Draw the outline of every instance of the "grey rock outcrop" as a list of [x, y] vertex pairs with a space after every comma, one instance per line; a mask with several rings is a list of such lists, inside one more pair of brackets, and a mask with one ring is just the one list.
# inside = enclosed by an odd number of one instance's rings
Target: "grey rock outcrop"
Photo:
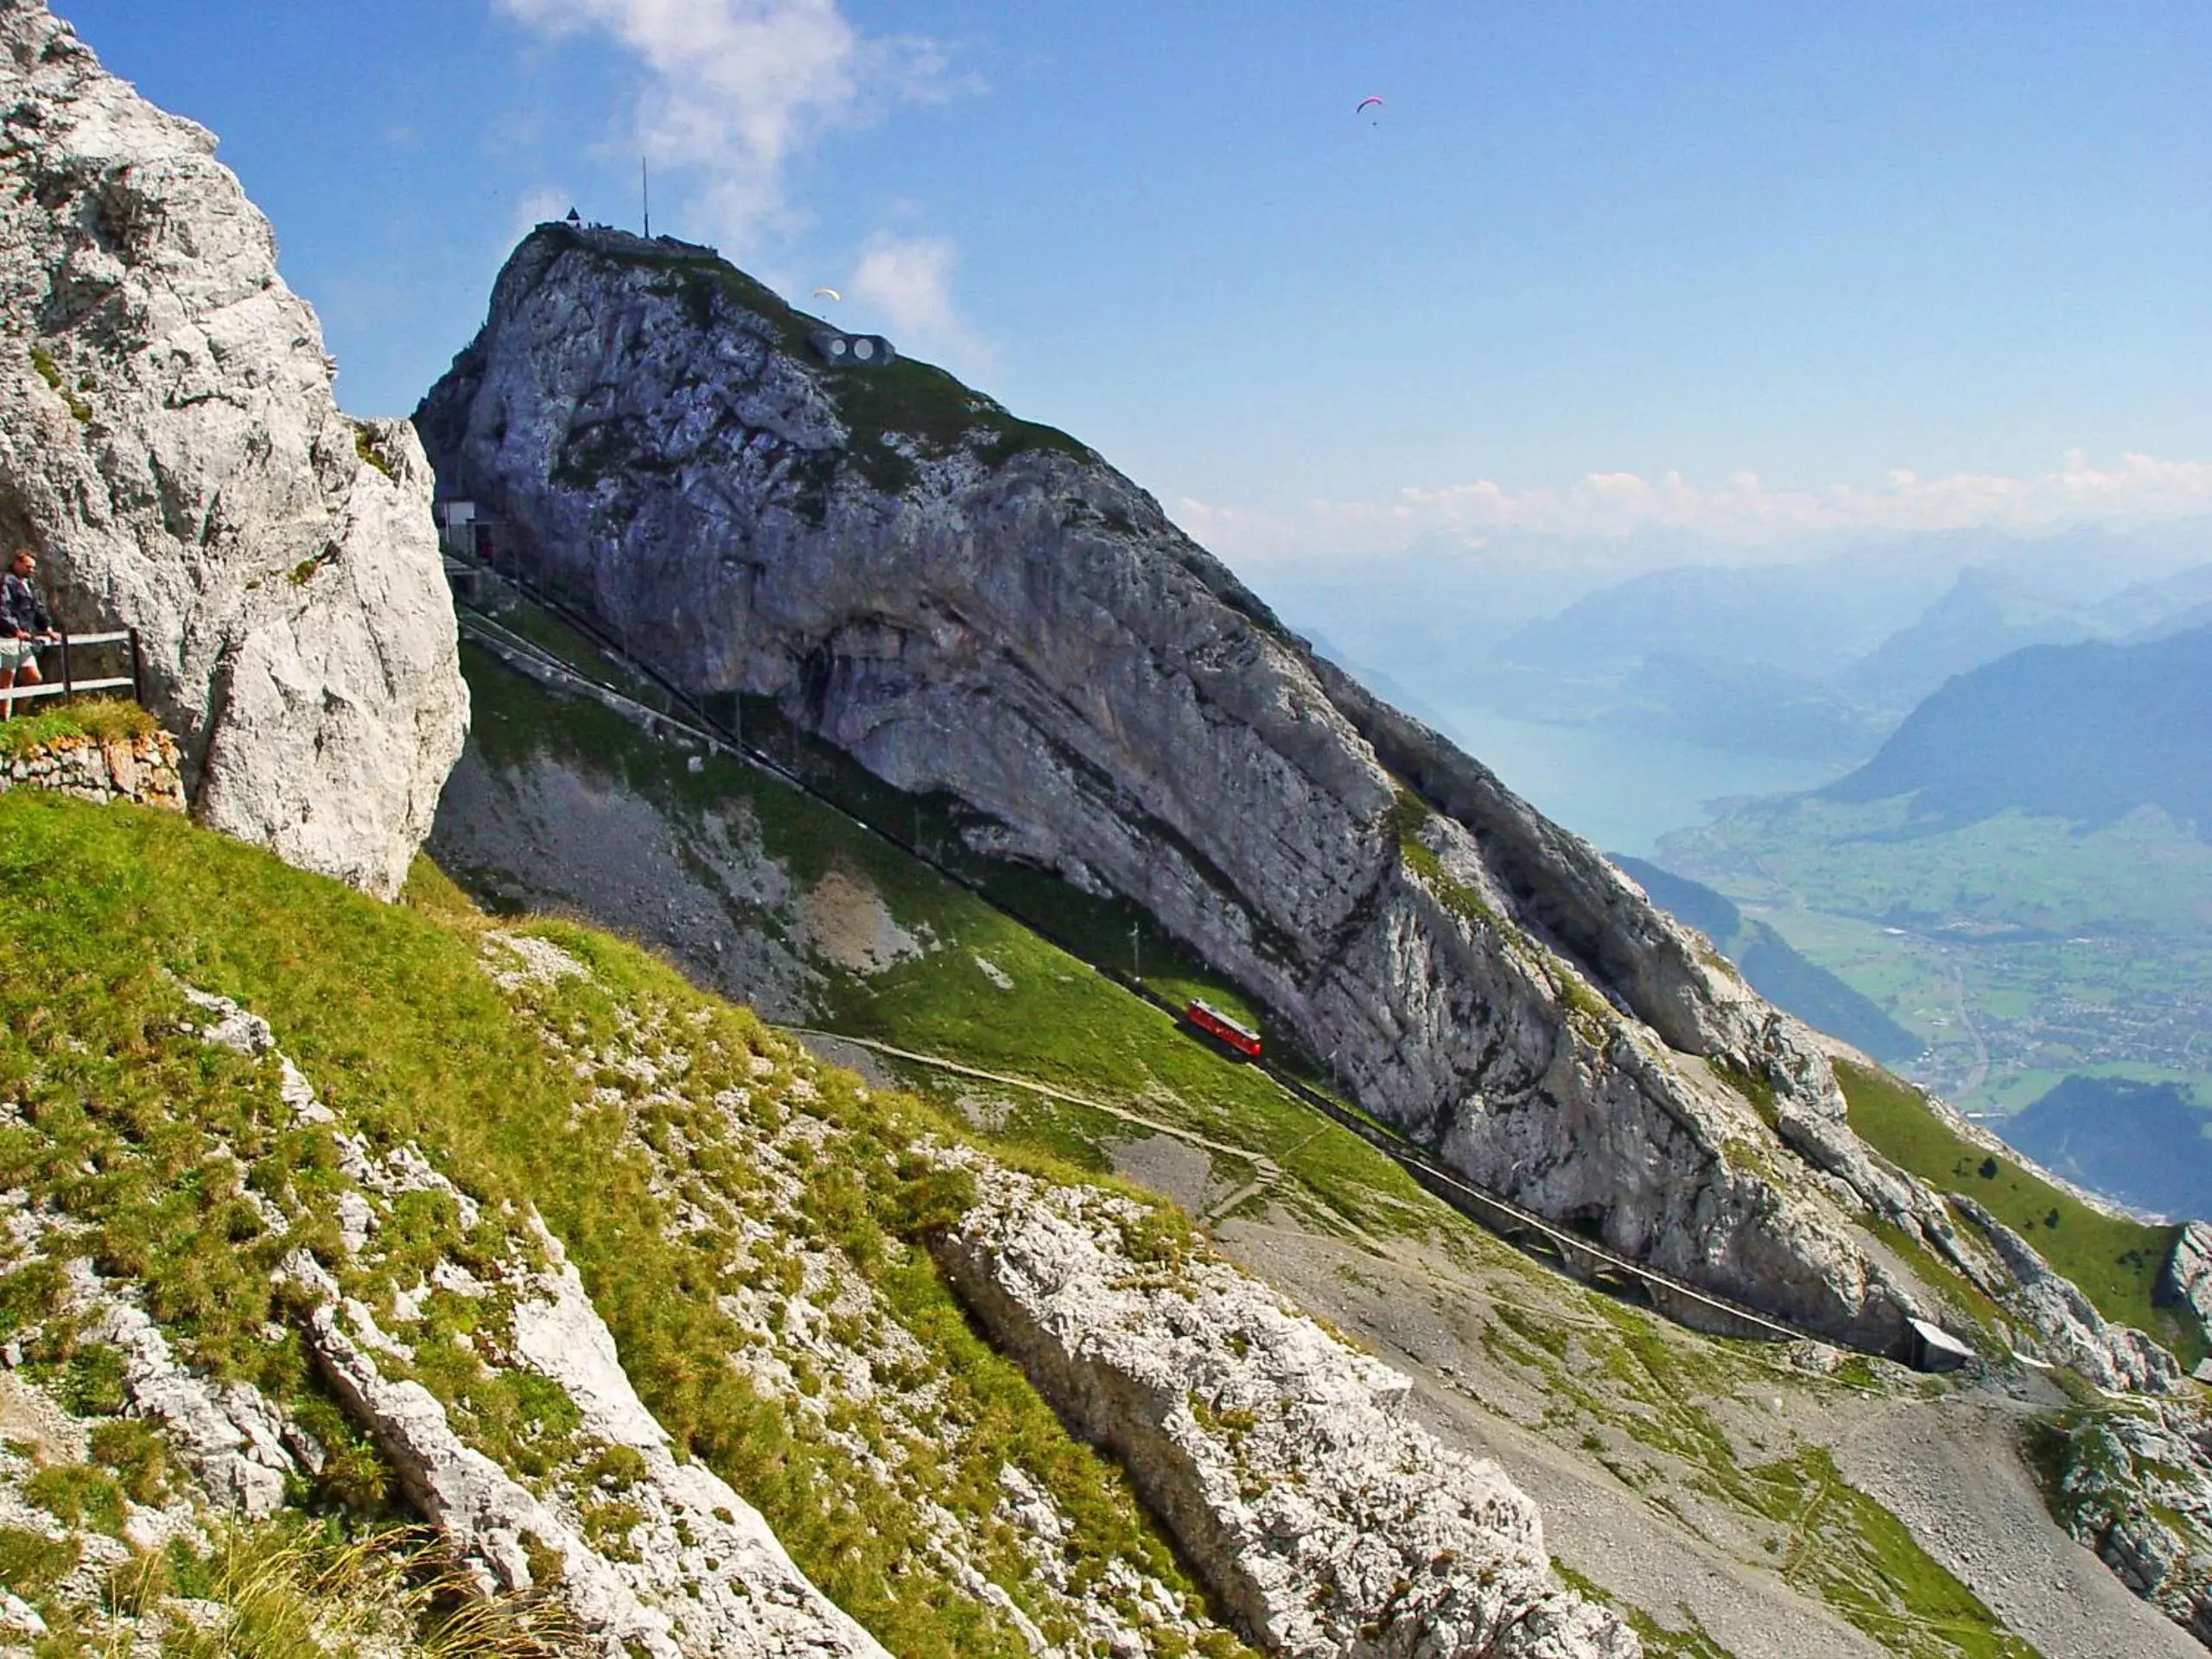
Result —
[[[65, 1303], [76, 1338], [103, 1345], [115, 1352], [118, 1395], [130, 1414], [157, 1427], [171, 1453], [216, 1504], [251, 1519], [270, 1516], [285, 1502], [288, 1481], [300, 1468], [285, 1441], [287, 1423], [251, 1382], [213, 1379], [181, 1363], [165, 1333], [127, 1287], [97, 1274], [89, 1258], [73, 1253], [82, 1246], [79, 1229], [48, 1211], [25, 1204], [21, 1191], [0, 1193], [0, 1211], [13, 1242], [57, 1244], [67, 1288]], [[12, 1343], [0, 1355], [0, 1363], [11, 1370], [20, 1360], [20, 1346]]]
[[2153, 1409], [2122, 1410], [2084, 1418], [2056, 1430], [2054, 1513], [2070, 1535], [2098, 1555], [2127, 1588], [2155, 1605], [2207, 1647], [2212, 1647], [2212, 1426], [2199, 1404], [2166, 1402]]
[[178, 1363], [166, 1338], [149, 1315], [94, 1276], [82, 1262], [75, 1264], [73, 1290], [88, 1338], [111, 1344], [123, 1356], [123, 1387], [135, 1413], [158, 1424], [172, 1449], [215, 1501], [251, 1519], [275, 1514], [285, 1501], [287, 1478], [298, 1476], [299, 1466], [285, 1444], [286, 1424], [250, 1383], [215, 1382]]
[[354, 422], [337, 410], [317, 320], [277, 276], [273, 236], [202, 128], [148, 105], [35, 0], [0, 0], [0, 542], [39, 547], [61, 620], [81, 632], [128, 626], [140, 632], [149, 700], [181, 747], [185, 786], [200, 820], [300, 864], [389, 897], [423, 837], [467, 726], [467, 701], [429, 507], [432, 478], [405, 422]]
[[2209, 1332], [2212, 1332], [2212, 1225], [2192, 1220], [2182, 1225], [2163, 1267], [2158, 1292], [2160, 1301], [2183, 1307]]
[[2026, 1240], [1970, 1198], [1955, 1194], [1952, 1200], [1986, 1239], [2016, 1287], [2000, 1299], [2042, 1338], [2050, 1359], [2070, 1365], [2102, 1388], [2140, 1393], [2174, 1394], [2183, 1388], [2183, 1373], [2173, 1356], [2139, 1330], [2106, 1321], [2075, 1284], [2055, 1273]]
[[[442, 1402], [413, 1377], [389, 1376], [380, 1357], [413, 1355], [306, 1249], [288, 1255], [283, 1275], [303, 1293], [302, 1344], [350, 1416], [383, 1449], [410, 1501], [488, 1593], [548, 1595], [606, 1659], [641, 1652], [657, 1659], [884, 1659], [884, 1649], [804, 1576], [759, 1513], [709, 1470], [676, 1459], [665, 1433], [635, 1393], [608, 1332], [558, 1242], [532, 1211], [524, 1214], [532, 1260], [500, 1261], [489, 1283], [446, 1257], [392, 1311], [404, 1324], [432, 1287], [501, 1308], [512, 1322], [515, 1363], [536, 1371], [564, 1395], [594, 1446], [631, 1453], [635, 1471], [624, 1482], [626, 1522], [613, 1539], [597, 1538], [575, 1503], [528, 1486], [455, 1430]], [[175, 1366], [155, 1323], [79, 1270], [79, 1300], [104, 1296], [99, 1333], [124, 1350], [126, 1385], [138, 1410], [157, 1419], [209, 1492], [251, 1516], [270, 1515], [283, 1503], [298, 1435], [247, 1386], [216, 1386]], [[339, 1236], [357, 1263], [404, 1195], [430, 1192], [473, 1224], [480, 1207], [408, 1142], [376, 1154], [360, 1135], [333, 1131], [334, 1162], [353, 1187], [334, 1202]], [[274, 1065], [279, 1097], [302, 1128], [338, 1122], [262, 1017], [230, 998], [179, 982], [186, 1000], [212, 1020], [194, 1031], [200, 1040]], [[511, 939], [509, 947], [541, 973], [581, 972], [557, 948]]]
[[466, 1445], [450, 1426], [443, 1405], [418, 1382], [386, 1379], [365, 1346], [344, 1328], [336, 1302], [334, 1283], [316, 1286], [332, 1297], [311, 1312], [305, 1337], [320, 1369], [350, 1414], [372, 1428], [410, 1500], [464, 1560], [480, 1565], [487, 1591], [518, 1591], [532, 1587], [531, 1546], [537, 1548], [541, 1563], [557, 1563], [561, 1601], [602, 1652], [619, 1656], [626, 1645], [658, 1659], [682, 1659], [666, 1617], [643, 1605], [619, 1573], [556, 1513], [492, 1459]]
[[1634, 1659], [1643, 1645], [1618, 1618], [1552, 1583], [1536, 1508], [1496, 1466], [1445, 1446], [1405, 1415], [1408, 1379], [1348, 1345], [1226, 1263], [1185, 1257], [1163, 1266], [1161, 1245], [1140, 1243], [1151, 1213], [1128, 1200], [1090, 1190], [1054, 1187], [1004, 1170], [979, 1168], [983, 1198], [944, 1239], [938, 1251], [965, 1302], [1078, 1432], [1113, 1450], [1211, 1587], [1265, 1651], [1306, 1659]]
[[586, 604], [645, 658], [698, 693], [774, 696], [785, 717], [902, 790], [956, 798], [970, 843], [1137, 902], [1255, 997], [1373, 1111], [1435, 1147], [1475, 1179], [1679, 1276], [1834, 1337], [1879, 1349], [1900, 1344], [1910, 1298], [1853, 1241], [1849, 1212], [1866, 1207], [1909, 1224], [1937, 1207], [1865, 1156], [1821, 1051], [1585, 844], [1545, 821], [1480, 766], [1311, 655], [1233, 575], [1177, 531], [1150, 498], [1064, 434], [1027, 424], [925, 364], [833, 372], [807, 359], [805, 321], [705, 250], [604, 231], [541, 226], [501, 273], [486, 327], [416, 414], [446, 489], [489, 507], [518, 562]]
[[560, 1387], [577, 1408], [587, 1433], [637, 1453], [644, 1473], [627, 1491], [641, 1517], [631, 1534], [638, 1559], [626, 1572], [667, 1612], [683, 1653], [699, 1659], [744, 1659], [753, 1655], [828, 1659], [887, 1659], [882, 1647], [805, 1578], [760, 1516], [728, 1484], [696, 1461], [677, 1462], [666, 1433], [643, 1404], [621, 1366], [613, 1339], [556, 1241], [539, 1226], [537, 1234], [550, 1261], [534, 1296], [518, 1306], [514, 1314], [516, 1349], [529, 1365]]

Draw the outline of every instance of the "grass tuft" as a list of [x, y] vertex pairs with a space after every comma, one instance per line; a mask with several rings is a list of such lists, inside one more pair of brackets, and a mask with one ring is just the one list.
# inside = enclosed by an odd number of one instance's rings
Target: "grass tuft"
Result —
[[365, 427], [356, 425], [353, 433], [354, 447], [358, 459], [389, 478], [396, 478], [395, 469], [390, 459], [384, 454]]

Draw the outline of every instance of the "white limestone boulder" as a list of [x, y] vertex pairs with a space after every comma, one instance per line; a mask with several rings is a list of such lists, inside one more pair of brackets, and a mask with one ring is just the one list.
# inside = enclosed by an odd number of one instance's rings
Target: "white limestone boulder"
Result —
[[1642, 1643], [1613, 1613], [1582, 1600], [1551, 1580], [1537, 1508], [1495, 1465], [1443, 1445], [1407, 1415], [1408, 1378], [1332, 1335], [1257, 1281], [1221, 1262], [1178, 1252], [1166, 1261], [1146, 1207], [1098, 1190], [1056, 1186], [977, 1162], [981, 1201], [941, 1240], [938, 1253], [965, 1303], [1077, 1431], [1113, 1451], [1217, 1598], [1265, 1652], [1325, 1659], [1630, 1659]]
[[431, 474], [405, 422], [354, 422], [338, 410], [317, 319], [277, 275], [273, 234], [199, 125], [158, 110], [116, 77], [38, 0], [0, 0], [0, 542], [35, 547], [62, 622], [80, 632], [130, 627], [141, 634], [149, 702], [178, 742], [194, 812], [212, 828], [270, 847], [288, 861], [390, 897], [425, 835], [467, 728], [467, 703], [429, 510]]

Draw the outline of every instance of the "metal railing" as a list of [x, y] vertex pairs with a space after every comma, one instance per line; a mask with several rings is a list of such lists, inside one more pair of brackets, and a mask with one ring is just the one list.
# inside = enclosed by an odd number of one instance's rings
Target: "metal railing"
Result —
[[[39, 648], [41, 658], [58, 651], [60, 677], [26, 685], [19, 682], [0, 696], [6, 704], [6, 713], [11, 716], [17, 701], [128, 690], [132, 701], [143, 703], [143, 668], [139, 632], [134, 628], [98, 633], [73, 635], [61, 630], [58, 640]], [[78, 677], [79, 656], [85, 652], [106, 652], [124, 647], [129, 660], [129, 674], [81, 678]]]

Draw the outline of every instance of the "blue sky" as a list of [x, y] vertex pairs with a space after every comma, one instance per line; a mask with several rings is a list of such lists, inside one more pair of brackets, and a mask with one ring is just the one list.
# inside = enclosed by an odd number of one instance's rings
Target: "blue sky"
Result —
[[278, 231], [286, 278], [318, 306], [354, 410], [404, 413], [475, 329], [499, 260], [538, 212], [634, 221], [639, 155], [656, 154], [655, 227], [713, 241], [789, 295], [837, 285], [840, 321], [874, 327], [1097, 446], [1217, 550], [1242, 560], [1387, 551], [1422, 536], [1669, 531], [1762, 545], [1854, 530], [2019, 526], [2212, 512], [2212, 9], [2196, 0], [2103, 5], [1598, 0], [1067, 4], [742, 0], [55, 0], [105, 61], [160, 104], [204, 122]]

